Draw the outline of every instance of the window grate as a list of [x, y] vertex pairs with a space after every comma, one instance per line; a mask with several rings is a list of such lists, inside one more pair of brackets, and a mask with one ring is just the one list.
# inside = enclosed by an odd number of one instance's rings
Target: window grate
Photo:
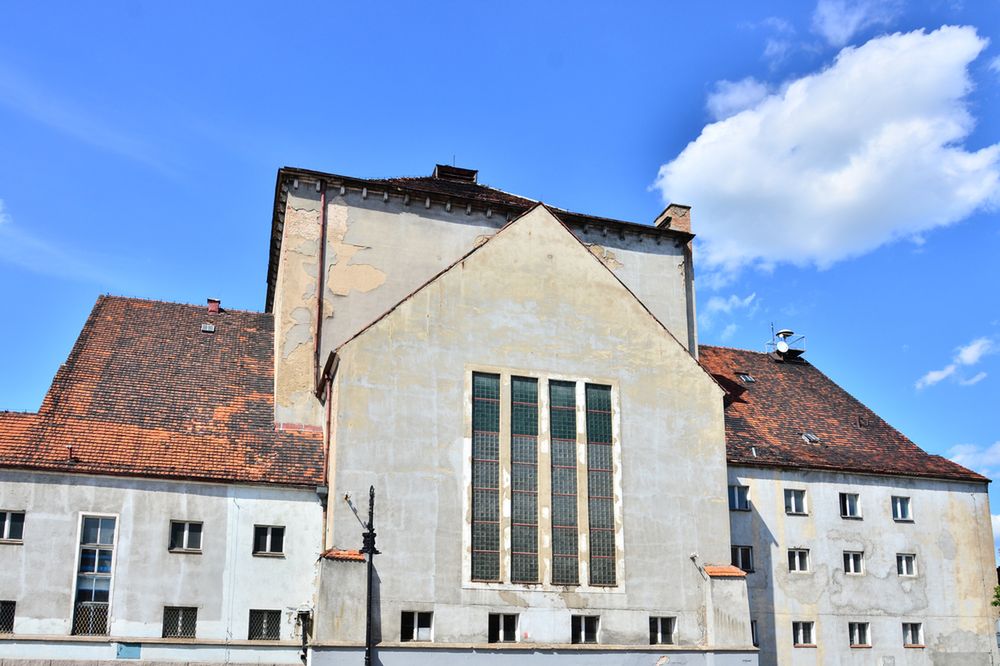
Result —
[[251, 609], [249, 612], [249, 619], [248, 640], [280, 640], [280, 634], [281, 610], [269, 610]]
[[607, 386], [591, 385], [585, 386], [588, 469], [588, 497], [590, 553], [590, 584], [595, 585], [616, 585], [615, 541], [612, 438], [611, 387]]
[[16, 602], [12, 600], [4, 600], [0, 602], [0, 634], [9, 634], [14, 632], [14, 625]]
[[108, 635], [108, 604], [96, 602], [79, 602], [75, 606], [72, 630], [72, 635]]
[[576, 391], [574, 382], [552, 381], [549, 383], [550, 409], [552, 500], [552, 584], [575, 585], [579, 584], [578, 559], [578, 534], [576, 432]]
[[172, 607], [166, 606], [163, 610], [163, 618], [162, 637], [167, 638], [195, 638], [197, 619], [197, 608], [193, 607]]
[[473, 373], [472, 436], [472, 580], [498, 581], [500, 575], [500, 535], [499, 450], [500, 376], [493, 374]]
[[512, 582], [529, 583], [538, 582], [538, 479], [537, 456], [538, 412], [538, 388], [536, 379], [520, 377], [511, 377], [511, 578]]

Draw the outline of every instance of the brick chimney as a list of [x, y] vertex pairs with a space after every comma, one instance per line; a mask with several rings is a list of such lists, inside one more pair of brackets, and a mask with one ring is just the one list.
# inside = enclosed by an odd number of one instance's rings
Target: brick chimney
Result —
[[654, 225], [658, 228], [667, 228], [688, 233], [691, 233], [691, 207], [686, 205], [671, 203], [660, 214], [654, 221]]
[[221, 300], [212, 298], [207, 298], [207, 308], [209, 314], [216, 314], [220, 312]]

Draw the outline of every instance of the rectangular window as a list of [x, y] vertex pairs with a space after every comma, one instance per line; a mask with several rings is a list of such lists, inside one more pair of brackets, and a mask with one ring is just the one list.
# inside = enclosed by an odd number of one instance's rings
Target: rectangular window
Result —
[[752, 546], [747, 546], [735, 545], [731, 547], [731, 553], [732, 565], [737, 567], [748, 573], [754, 572], [753, 563]]
[[676, 624], [676, 617], [650, 617], [649, 620], [650, 645], [664, 644], [671, 645], [675, 643], [674, 637]]
[[585, 388], [588, 468], [588, 499], [590, 554], [590, 585], [615, 585], [616, 583], [612, 435], [611, 387], [587, 384]]
[[851, 647], [871, 647], [869, 635], [869, 623], [863, 622], [849, 622], [849, 638]]
[[251, 609], [249, 613], [248, 640], [280, 640], [281, 610], [273, 610]]
[[905, 647], [924, 647], [923, 639], [922, 623], [902, 623], [903, 643]]
[[273, 526], [255, 525], [254, 530], [253, 555], [279, 555], [283, 554], [284, 530], [286, 529], [282, 526]]
[[196, 634], [197, 614], [197, 608], [193, 607], [172, 607], [166, 606], [163, 610], [163, 616], [162, 637], [167, 638], [194, 638]]
[[859, 495], [852, 493], [840, 493], [840, 510], [842, 518], [860, 518]]
[[193, 522], [171, 521], [170, 526], [170, 537], [168, 549], [172, 551], [201, 551], [202, 522]]
[[798, 621], [793, 623], [793, 645], [797, 647], [811, 647], [815, 645], [814, 640], [814, 623], [810, 621]]
[[427, 642], [432, 640], [432, 628], [433, 612], [401, 611], [400, 642], [421, 641]]
[[571, 642], [575, 644], [588, 643], [598, 643], [599, 616], [573, 615], [571, 619]]
[[788, 566], [790, 572], [807, 572], [809, 569], [809, 549], [788, 549]]
[[558, 585], [575, 585], [579, 584], [578, 561], [577, 457], [576, 399], [575, 383], [552, 380], [549, 384], [550, 406], [552, 500], [552, 583]]
[[500, 462], [499, 458], [500, 402], [500, 376], [493, 374], [473, 373], [472, 424], [472, 580], [495, 581], [500, 579]]
[[860, 551], [844, 551], [843, 556], [845, 574], [852, 574], [859, 575], [863, 574], [863, 557], [864, 553]]
[[729, 508], [733, 511], [750, 511], [749, 494], [749, 487], [741, 485], [729, 485]]
[[23, 528], [25, 516], [25, 512], [21, 511], [0, 511], [0, 541], [14, 541], [18, 542], [22, 541], [23, 535]]
[[892, 496], [892, 507], [893, 519], [897, 521], [911, 521], [912, 517], [909, 497], [896, 496]]
[[106, 635], [108, 631], [108, 607], [110, 600], [110, 593], [116, 524], [116, 519], [111, 517], [83, 516], [82, 521], [72, 633], [76, 635]]
[[805, 499], [806, 491], [798, 489], [785, 489], [784, 492], [786, 514], [797, 515], [805, 515], [807, 512]]
[[14, 630], [14, 625], [16, 602], [12, 600], [4, 600], [0, 602], [0, 634], [11, 634]]
[[518, 583], [534, 583], [538, 581], [538, 383], [535, 378], [511, 377], [511, 581]]
[[490, 614], [488, 622], [488, 643], [513, 642], [517, 642], [517, 622], [518, 616], [515, 614]]
[[751, 620], [751, 635], [752, 645], [755, 647], [759, 647], [760, 644], [759, 641], [758, 624], [756, 620]]
[[905, 576], [909, 577], [916, 576], [915, 554], [900, 553], [896, 555], [897, 570], [898, 576]]

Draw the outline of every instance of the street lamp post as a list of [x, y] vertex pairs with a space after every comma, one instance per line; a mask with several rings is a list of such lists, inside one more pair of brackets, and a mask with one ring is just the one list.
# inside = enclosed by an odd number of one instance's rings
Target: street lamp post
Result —
[[367, 584], [366, 607], [366, 632], [364, 665], [370, 666], [373, 646], [372, 631], [372, 614], [373, 556], [379, 554], [375, 544], [376, 538], [376, 533], [374, 529], [374, 511], [375, 493], [374, 486], [371, 485], [369, 495], [369, 514], [366, 529], [363, 533], [363, 545], [361, 552], [367, 555]]

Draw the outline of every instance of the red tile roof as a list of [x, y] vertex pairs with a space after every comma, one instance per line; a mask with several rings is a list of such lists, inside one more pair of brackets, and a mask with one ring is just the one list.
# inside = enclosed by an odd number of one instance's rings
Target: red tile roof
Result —
[[[728, 392], [725, 414], [728, 462], [735, 465], [797, 468], [979, 481], [988, 479], [940, 456], [928, 454], [805, 360], [794, 362], [777, 362], [767, 353], [702, 345], [699, 349], [700, 361]], [[757, 382], [745, 385], [736, 373], [749, 373]], [[806, 443], [801, 435], [812, 431], [820, 440], [816, 443]]]
[[[0, 413], [0, 467], [194, 480], [310, 486], [322, 484], [322, 433], [311, 430], [276, 429], [273, 420], [273, 320], [270, 314], [232, 311], [210, 314], [201, 306], [103, 296], [97, 302], [65, 364], [59, 370], [38, 414]], [[201, 323], [214, 323], [215, 333], [202, 333]]]

